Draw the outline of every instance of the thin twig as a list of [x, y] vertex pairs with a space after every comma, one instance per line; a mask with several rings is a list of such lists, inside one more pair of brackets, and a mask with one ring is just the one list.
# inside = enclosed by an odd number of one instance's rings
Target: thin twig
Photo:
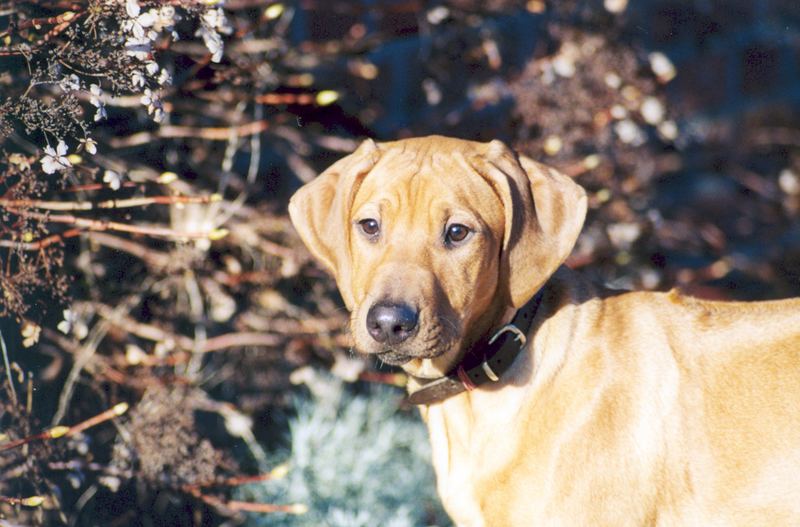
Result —
[[82, 422], [72, 426], [66, 434], [66, 436], [71, 436], [79, 433], [89, 428], [101, 423], [122, 415], [127, 411], [129, 407], [128, 403], [123, 402], [117, 404], [111, 408]]
[[267, 473], [248, 476], [238, 476], [219, 480], [215, 480], [197, 483], [187, 486], [187, 488], [224, 487], [232, 487], [272, 480], [281, 479], [285, 477], [289, 469], [287, 464], [280, 464]]
[[173, 261], [173, 257], [169, 253], [153, 249], [128, 239], [102, 232], [93, 231], [87, 233], [89, 240], [106, 247], [128, 253], [140, 259], [147, 264], [150, 268], [161, 269], [166, 268]]
[[10, 360], [9, 362], [7, 347], [3, 336], [0, 330], [0, 346], [2, 349], [4, 363], [9, 385], [12, 397], [12, 403], [16, 408], [17, 402], [17, 396], [13, 380], [11, 373]]
[[178, 231], [172, 228], [141, 225], [133, 225], [117, 222], [102, 220], [97, 220], [77, 217], [73, 215], [59, 214], [50, 214], [7, 208], [12, 212], [19, 215], [41, 220], [45, 222], [54, 223], [72, 224], [93, 231], [102, 231], [113, 230], [150, 236], [177, 239], [216, 239], [224, 236], [228, 233], [223, 229], [214, 229], [209, 232], [197, 231]]
[[300, 515], [308, 512], [308, 507], [303, 504], [271, 504], [236, 501], [226, 501], [220, 498], [201, 493], [199, 489], [189, 488], [185, 491], [191, 495], [209, 505], [216, 507], [233, 511], [263, 513], [283, 513]]
[[38, 251], [56, 243], [60, 243], [69, 238], [74, 237], [85, 231], [78, 229], [71, 229], [62, 233], [54, 234], [42, 239], [30, 242], [26, 242], [11, 240], [0, 240], [0, 247], [12, 248], [13, 249], [25, 251]]
[[204, 128], [187, 126], [165, 125], [152, 132], [141, 132], [110, 140], [112, 148], [120, 148], [140, 145], [149, 143], [157, 139], [172, 138], [198, 138], [216, 141], [227, 141], [232, 134], [239, 137], [243, 137], [261, 133], [269, 129], [269, 121], [262, 120], [231, 127], [208, 127]]
[[0, 199], [0, 206], [8, 208], [18, 208], [23, 209], [32, 208], [63, 211], [87, 211], [99, 209], [116, 209], [148, 206], [153, 205], [165, 205], [194, 203], [201, 204], [206, 204], [220, 201], [222, 197], [217, 194], [206, 196], [156, 196], [106, 200], [98, 202], [83, 201], [79, 202], [67, 201], [54, 201], [32, 200], [23, 199], [19, 200]]
[[39, 440], [46, 440], [72, 436], [92, 427], [116, 417], [120, 416], [128, 410], [129, 404], [122, 402], [103, 412], [77, 424], [72, 426], [55, 426], [42, 432], [4, 443], [0, 447], [0, 452], [5, 451]]

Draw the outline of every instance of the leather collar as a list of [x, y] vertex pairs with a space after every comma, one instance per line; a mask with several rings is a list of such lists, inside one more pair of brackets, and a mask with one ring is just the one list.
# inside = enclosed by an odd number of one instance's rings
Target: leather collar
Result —
[[510, 324], [501, 327], [484, 345], [480, 345], [467, 353], [459, 366], [445, 376], [431, 381], [413, 392], [406, 398], [406, 402], [413, 405], [427, 405], [439, 402], [465, 391], [470, 391], [486, 383], [499, 381], [501, 377], [509, 368], [526, 344], [526, 338], [542, 299], [544, 288], [543, 286], [515, 315]]

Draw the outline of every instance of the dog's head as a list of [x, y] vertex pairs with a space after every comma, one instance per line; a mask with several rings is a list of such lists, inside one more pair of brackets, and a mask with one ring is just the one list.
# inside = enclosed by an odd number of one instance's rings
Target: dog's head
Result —
[[339, 161], [294, 195], [289, 206], [290, 217], [308, 248], [335, 276], [344, 301], [351, 312], [351, 328], [358, 351], [378, 355], [384, 362], [401, 365], [414, 376], [433, 377], [445, 374], [458, 360], [465, 349], [492, 330], [509, 307], [519, 307], [529, 300], [572, 251], [586, 213], [586, 193], [568, 177], [524, 157], [519, 157], [501, 142], [480, 143], [434, 136], [377, 144], [368, 139], [355, 152]]

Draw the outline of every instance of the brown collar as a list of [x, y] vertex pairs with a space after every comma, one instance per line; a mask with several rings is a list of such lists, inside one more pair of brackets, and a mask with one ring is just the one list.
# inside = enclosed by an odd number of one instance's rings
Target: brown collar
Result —
[[526, 344], [526, 338], [542, 299], [544, 287], [518, 311], [510, 323], [500, 328], [485, 345], [476, 347], [468, 353], [459, 366], [445, 376], [428, 382], [407, 396], [406, 402], [413, 405], [427, 405], [439, 402], [465, 391], [470, 391], [488, 382], [497, 382], [514, 361]]

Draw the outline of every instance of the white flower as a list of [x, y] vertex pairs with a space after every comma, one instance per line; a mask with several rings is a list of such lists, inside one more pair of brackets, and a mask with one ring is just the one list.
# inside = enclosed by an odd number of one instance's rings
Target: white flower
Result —
[[617, 14], [623, 12], [626, 8], [629, 0], [604, 0], [604, 6], [607, 11]]
[[210, 9], [203, 13], [201, 22], [210, 28], [224, 34], [230, 34], [233, 32], [233, 28], [229, 23], [222, 9], [220, 7], [215, 9]]
[[151, 40], [144, 38], [129, 37], [125, 43], [126, 54], [141, 61], [147, 60], [151, 54], [152, 50], [152, 44]]
[[140, 7], [138, 4], [137, 0], [126, 0], [126, 12], [130, 18], [135, 18], [139, 16], [140, 12]]
[[164, 117], [163, 105], [157, 92], [154, 92], [148, 88], [146, 88], [140, 100], [143, 105], [147, 107], [148, 114], [151, 115], [156, 122], [162, 122]]
[[429, 23], [433, 25], [437, 25], [444, 21], [450, 16], [450, 12], [448, 8], [444, 6], [437, 6], [432, 9], [427, 13], [426, 17]]
[[153, 75], [154, 75], [159, 71], [159, 67], [157, 63], [154, 61], [150, 61], [145, 64], [145, 68], [148, 74]]
[[172, 79], [170, 74], [166, 69], [162, 68], [159, 74], [159, 76], [157, 80], [158, 84], [162, 86], [171, 84]]
[[34, 323], [29, 321], [25, 321], [21, 329], [21, 335], [23, 338], [23, 345], [25, 348], [29, 348], [38, 342], [40, 335], [41, 331], [41, 327]]
[[57, 324], [57, 329], [65, 334], [69, 334], [70, 330], [72, 329], [73, 325], [77, 318], [73, 312], [69, 309], [63, 309], [63, 320]]
[[195, 33], [203, 38], [204, 43], [212, 55], [211, 61], [218, 62], [222, 59], [224, 45], [220, 33], [225, 34], [230, 34], [234, 31], [221, 8], [216, 8], [205, 11], [201, 18], [201, 26]]
[[657, 128], [657, 132], [662, 139], [669, 141], [673, 141], [677, 139], [678, 135], [678, 128], [676, 123], [670, 119], [659, 124]]
[[72, 166], [70, 161], [66, 158], [67, 150], [67, 145], [60, 139], [55, 150], [49, 144], [45, 149], [45, 155], [41, 160], [43, 171], [48, 174], [52, 174], [57, 171], [61, 171]]
[[147, 29], [154, 25], [156, 19], [152, 12], [141, 13], [140, 7], [136, 0], [126, 0], [126, 9], [129, 19], [124, 22], [123, 27], [125, 31], [132, 33], [135, 38], [141, 39], [146, 36], [150, 40], [154, 40], [158, 35], [153, 31], [147, 31]]
[[615, 90], [619, 89], [622, 84], [622, 80], [617, 74], [612, 72], [608, 72], [604, 77], [604, 81], [606, 85], [610, 88]]
[[62, 89], [67, 92], [70, 91], [75, 91], [80, 89], [80, 84], [78, 76], [76, 74], [72, 74], [67, 77], [65, 77], [61, 80], [59, 84]]
[[106, 106], [99, 106], [94, 116], [94, 121], [96, 122], [102, 119], [108, 118], [107, 117], [107, 113], [105, 107]]
[[88, 334], [88, 328], [87, 326], [76, 313], [72, 312], [70, 308], [63, 310], [63, 320], [57, 324], [57, 329], [66, 335], [71, 333], [80, 340], [84, 339]]
[[156, 93], [154, 93], [151, 89], [147, 88], [144, 91], [140, 101], [143, 105], [148, 107], [148, 111], [150, 111], [151, 106], [158, 101], [158, 97]]
[[640, 146], [646, 139], [641, 129], [630, 119], [625, 119], [614, 124], [614, 129], [617, 135], [623, 143], [630, 144], [634, 146]]
[[174, 6], [167, 5], [157, 9], [154, 8], [149, 11], [154, 20], [153, 29], [158, 32], [167, 31], [172, 30], [176, 20], [175, 14], [176, 14]]
[[220, 62], [223, 54], [224, 44], [220, 35], [214, 30], [205, 25], [201, 25], [201, 27], [197, 30], [196, 35], [202, 36], [205, 45], [212, 55], [211, 60], [216, 63]]
[[95, 122], [107, 117], [107, 113], [105, 107], [105, 105], [101, 99], [103, 92], [100, 86], [96, 84], [92, 84], [90, 87], [90, 103], [98, 108], [94, 117]]
[[660, 52], [651, 52], [648, 57], [652, 71], [654, 72], [660, 82], [665, 83], [673, 79], [677, 73], [675, 67], [669, 58], [664, 54]]
[[655, 97], [650, 96], [645, 98], [640, 107], [640, 112], [646, 123], [656, 126], [665, 119], [665, 109], [661, 102]]
[[781, 190], [788, 195], [800, 195], [800, 178], [791, 168], [785, 168], [779, 173], [778, 183]]
[[97, 151], [97, 143], [90, 136], [80, 140], [80, 142], [83, 146], [85, 151], [90, 154], [94, 155]]
[[103, 177], [103, 181], [109, 185], [112, 190], [119, 190], [122, 182], [121, 177], [119, 174], [111, 170], [106, 170]]
[[139, 70], [134, 70], [131, 75], [131, 81], [135, 87], [144, 87], [146, 83], [145, 75]]

